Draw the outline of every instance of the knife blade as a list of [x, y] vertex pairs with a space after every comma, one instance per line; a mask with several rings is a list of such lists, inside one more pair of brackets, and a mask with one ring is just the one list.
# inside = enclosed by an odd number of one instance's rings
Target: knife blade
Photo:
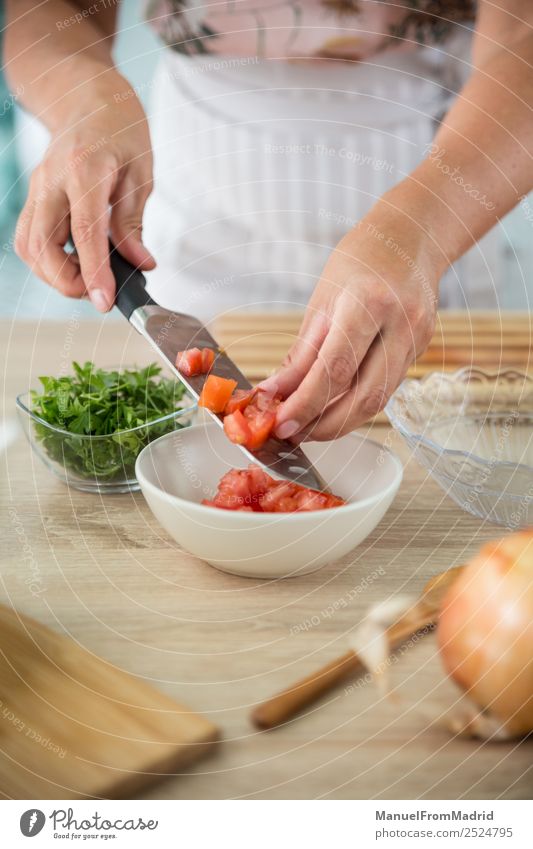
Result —
[[[111, 268], [116, 280], [116, 292], [115, 305], [135, 329], [142, 335], [177, 378], [184, 384], [191, 396], [198, 400], [207, 376], [186, 377], [178, 371], [175, 364], [178, 352], [194, 347], [200, 348], [209, 347], [217, 353], [211, 373], [221, 377], [235, 380], [239, 389], [251, 389], [252, 385], [227, 355], [202, 323], [193, 316], [168, 310], [158, 305], [146, 291], [144, 274], [127, 261], [110, 242], [110, 256]], [[266, 468], [277, 477], [284, 478], [313, 489], [322, 490], [326, 488], [324, 482], [301, 448], [287, 441], [271, 437], [255, 452], [238, 445], [249, 460]], [[222, 428], [223, 424], [221, 416], [205, 410]]]

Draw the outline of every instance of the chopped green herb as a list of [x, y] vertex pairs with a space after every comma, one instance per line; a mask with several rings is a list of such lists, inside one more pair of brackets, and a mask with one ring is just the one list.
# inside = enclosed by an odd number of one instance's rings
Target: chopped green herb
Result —
[[43, 391], [32, 391], [32, 412], [50, 425], [68, 433], [58, 433], [37, 422], [34, 425], [36, 435], [49, 457], [82, 477], [110, 480], [119, 477], [133, 478], [136, 457], [147, 444], [162, 435], [182, 426], [174, 417], [164, 421], [157, 420], [179, 409], [186, 388], [178, 381], [160, 376], [161, 368], [154, 363], [140, 370], [110, 370], [98, 369], [89, 361], [82, 366], [73, 362], [74, 375], [58, 377], [39, 377]]

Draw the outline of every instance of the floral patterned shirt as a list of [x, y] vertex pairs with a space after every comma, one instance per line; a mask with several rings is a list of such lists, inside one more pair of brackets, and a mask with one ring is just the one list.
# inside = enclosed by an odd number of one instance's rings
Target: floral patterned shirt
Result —
[[315, 58], [357, 61], [366, 59], [374, 54], [387, 49], [411, 49], [418, 44], [439, 44], [460, 24], [469, 24], [475, 17], [475, 0], [324, 0], [149, 0], [146, 4], [146, 19], [168, 46], [185, 55], [194, 56], [217, 54], [226, 56], [292, 59]]

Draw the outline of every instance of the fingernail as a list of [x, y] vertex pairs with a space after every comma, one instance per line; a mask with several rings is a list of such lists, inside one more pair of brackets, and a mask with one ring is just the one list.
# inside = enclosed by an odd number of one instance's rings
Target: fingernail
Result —
[[278, 427], [276, 429], [276, 435], [281, 439], [286, 439], [294, 435], [298, 431], [300, 427], [299, 423], [293, 420], [289, 420], [284, 422]]
[[279, 388], [279, 386], [274, 377], [269, 377], [263, 381], [258, 384], [257, 388], [270, 394], [276, 394]]
[[99, 289], [90, 290], [89, 296], [92, 302], [96, 309], [102, 312], [107, 312], [109, 305], [108, 299], [106, 295], [103, 290]]
[[141, 241], [139, 244], [145, 256], [143, 260], [154, 264], [154, 266], [156, 265], [156, 261], [154, 256], [152, 254], [145, 246]]
[[257, 388], [261, 392], [268, 398], [274, 399], [278, 394], [278, 388], [277, 384], [269, 384], [266, 386], [259, 385]]

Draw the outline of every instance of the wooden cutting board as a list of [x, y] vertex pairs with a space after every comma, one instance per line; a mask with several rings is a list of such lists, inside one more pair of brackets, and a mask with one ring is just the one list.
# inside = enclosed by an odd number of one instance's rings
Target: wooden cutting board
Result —
[[33, 620], [0, 605], [0, 793], [5, 798], [63, 799], [128, 797], [146, 785], [170, 773], [175, 774], [208, 751], [219, 736], [217, 728], [208, 720], [192, 712], [156, 690]]

